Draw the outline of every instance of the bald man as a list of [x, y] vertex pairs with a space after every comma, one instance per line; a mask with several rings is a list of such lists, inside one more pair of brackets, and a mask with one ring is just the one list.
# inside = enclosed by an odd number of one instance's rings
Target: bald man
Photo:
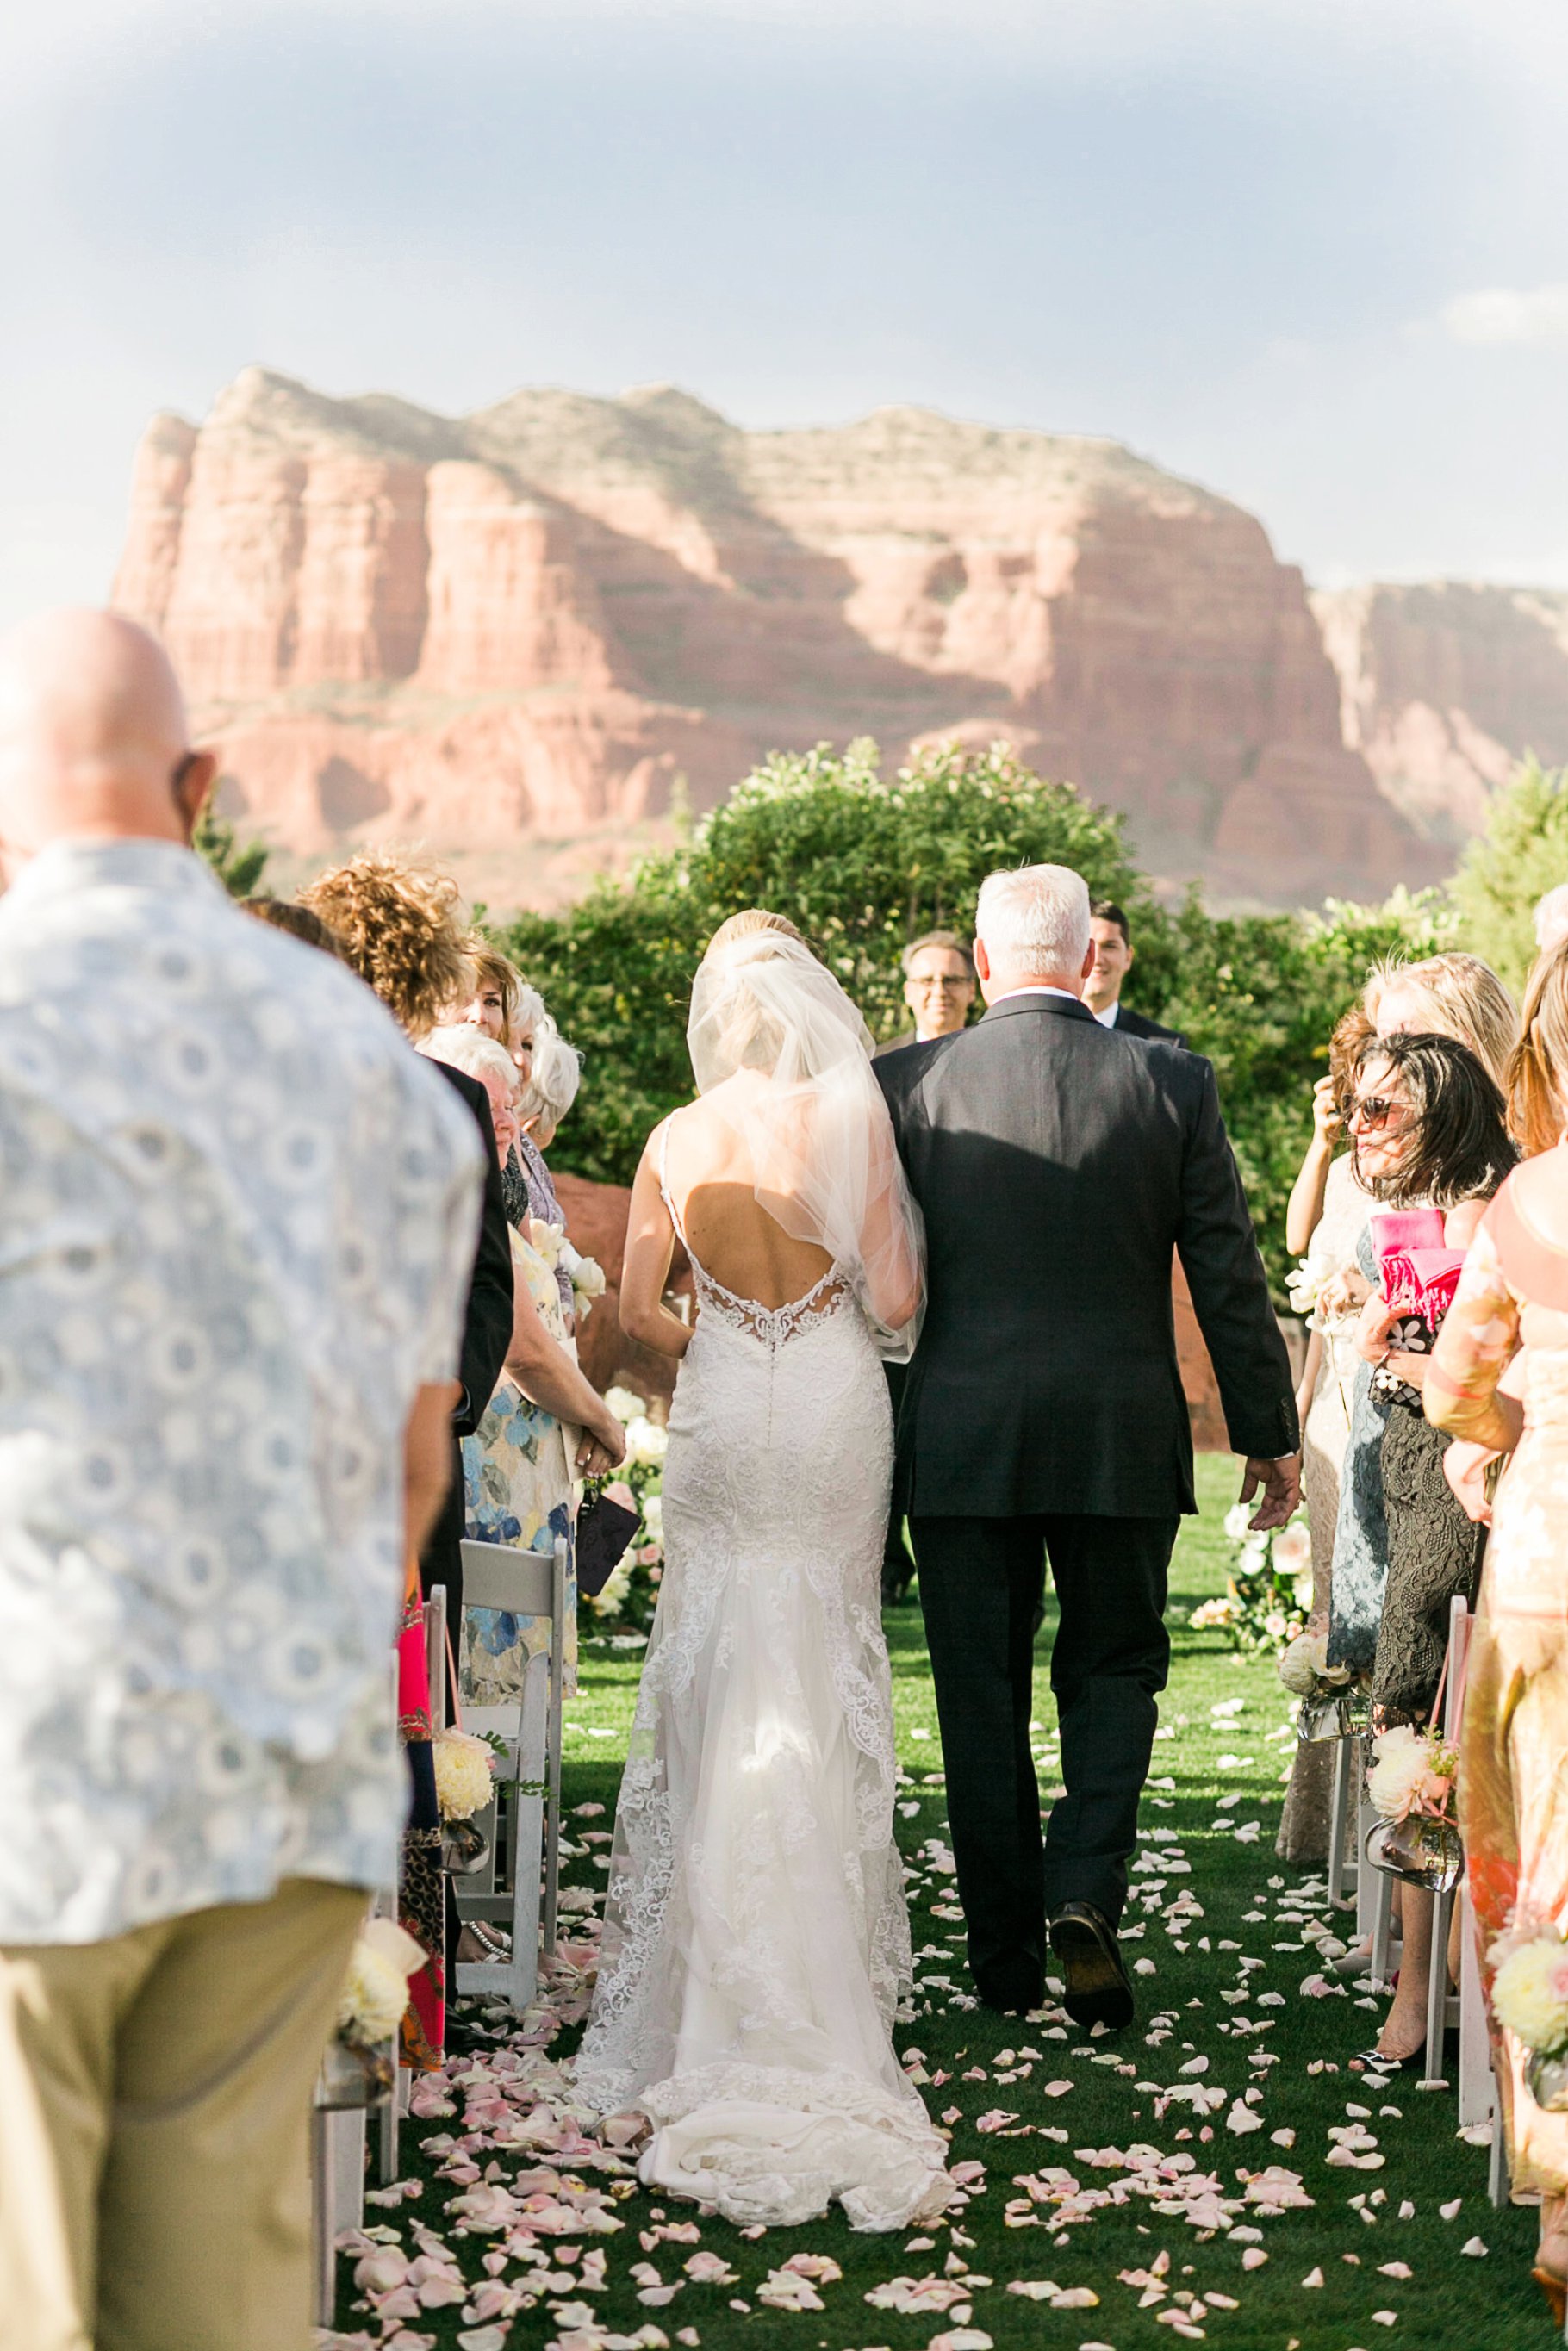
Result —
[[240, 914], [188, 844], [214, 764], [190, 747], [177, 682], [157, 644], [123, 619], [90, 611], [53, 614], [0, 650], [0, 2274], [6, 2351], [304, 2351], [310, 2334], [307, 2116], [369, 1887], [390, 1878], [406, 1801], [387, 1672], [404, 1561], [440, 1503], [461, 1311], [476, 1230], [481, 1154], [472, 1121], [348, 968]]

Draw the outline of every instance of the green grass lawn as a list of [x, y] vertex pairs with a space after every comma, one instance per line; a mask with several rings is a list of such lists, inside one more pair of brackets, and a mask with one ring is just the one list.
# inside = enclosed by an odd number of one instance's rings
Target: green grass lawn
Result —
[[[1200, 2321], [1202, 2339], [1242, 2351], [1368, 2351], [1384, 2342], [1443, 2351], [1550, 2344], [1554, 2335], [1529, 2274], [1535, 2214], [1490, 2206], [1486, 2153], [1458, 2140], [1453, 2095], [1420, 2092], [1406, 2076], [1379, 2096], [1344, 2064], [1374, 2035], [1378, 2017], [1349, 1996], [1307, 2000], [1298, 1988], [1319, 1963], [1292, 1916], [1329, 1915], [1297, 1899], [1303, 1876], [1274, 1860], [1289, 1709], [1270, 1662], [1239, 1658], [1184, 1622], [1197, 1601], [1222, 1588], [1227, 1552], [1219, 1522], [1235, 1492], [1233, 1464], [1200, 1461], [1201, 1518], [1185, 1525], [1171, 1579], [1175, 1659], [1140, 1835], [1166, 1883], [1154, 1907], [1129, 1907], [1129, 1955], [1153, 1963], [1137, 1980], [1141, 2015], [1131, 2032], [1093, 2046], [1053, 2019], [1033, 2024], [955, 2003], [969, 1991], [949, 1879], [918, 1865], [910, 1890], [917, 1977], [931, 1979], [898, 2046], [922, 2051], [932, 2112], [951, 2118], [952, 2161], [984, 2164], [985, 2189], [921, 2236], [856, 2237], [839, 2216], [747, 2240], [716, 2217], [700, 2221], [701, 2248], [724, 2254], [737, 2283], [685, 2284], [665, 2306], [641, 2305], [631, 2265], [648, 2260], [671, 2283], [694, 2248], [652, 2235], [694, 2210], [633, 2191], [616, 2209], [626, 2228], [605, 2238], [606, 2284], [590, 2297], [597, 2324], [626, 2337], [651, 2325], [683, 2346], [798, 2345], [800, 2351], [919, 2351], [957, 2327], [1009, 2351], [1029, 2345], [1142, 2351], [1197, 2336], [1170, 2323], [1176, 2298], [1223, 2296]], [[1191, 2156], [1229, 2198], [1272, 2163], [1299, 2173], [1312, 2206], [1210, 2232], [1157, 2212], [1137, 2193], [1064, 2229], [1008, 2225], [1004, 2207], [1025, 2195], [1014, 2180], [1061, 2166], [1085, 2187], [1110, 2188], [1127, 2173], [1084, 2156], [1139, 2145]], [[900, 1759], [912, 1779], [900, 1834], [911, 1859], [946, 1830], [935, 1709], [918, 1607], [889, 1612]], [[566, 1802], [612, 1804], [637, 1674], [636, 1657], [596, 1649], [584, 1656], [581, 1695], [568, 1707]], [[864, 2294], [894, 2276], [970, 2275], [969, 2316], [905, 2315], [868, 2305]], [[831, 2255], [843, 2276], [820, 2287], [822, 2310], [784, 2314], [758, 2304], [755, 2287], [799, 2251]], [[407, 2237], [411, 2213], [444, 2239], [473, 2279], [496, 2237], [459, 2237], [444, 2211], [451, 2186], [414, 2162], [424, 2190], [402, 2210], [374, 2214]], [[493, 2351], [507, 2338], [442, 2307], [406, 2322], [421, 2340]], [[1040, 1634], [1037, 1711], [1042, 1792], [1057, 1784], [1048, 1664], [1052, 1615]], [[1360, 2123], [1385, 2160], [1376, 2168], [1331, 2168], [1329, 2131]], [[1225, 2089], [1227, 2102], [1209, 2116], [1174, 2104], [1158, 2118], [1151, 2091], [1189, 2079]], [[549, 2314], [559, 2291], [511, 2322], [510, 2345], [546, 2345], [572, 2330]], [[1012, 2279], [1092, 2290], [1098, 2304], [1060, 2309], [1006, 2291]], [[1122, 2271], [1160, 2273], [1168, 2298], [1145, 2309]], [[1236, 2136], [1226, 2120], [1255, 2082], [1261, 2128]], [[1181, 1930], [1160, 1914], [1184, 1886], [1203, 1910]], [[338, 2325], [382, 2337], [345, 2290]], [[567, 1876], [601, 1888], [604, 1874], [579, 1849]], [[1006, 2134], [976, 2127], [998, 2108], [1017, 2116]], [[1042, 2085], [1065, 2079], [1071, 2089], [1048, 2099]], [[1169, 2037], [1147, 2044], [1160, 2015]], [[518, 2168], [508, 2151], [496, 2176]], [[574, 2029], [549, 2053], [570, 2051]]]

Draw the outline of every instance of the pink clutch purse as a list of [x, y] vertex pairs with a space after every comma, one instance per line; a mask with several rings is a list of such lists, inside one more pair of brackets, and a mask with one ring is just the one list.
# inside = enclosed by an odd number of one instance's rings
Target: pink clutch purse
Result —
[[1371, 1220], [1374, 1245], [1379, 1262], [1381, 1291], [1385, 1302], [1398, 1313], [1417, 1316], [1427, 1329], [1436, 1333], [1452, 1300], [1463, 1264], [1463, 1255], [1445, 1245], [1443, 1214], [1437, 1208], [1407, 1211], [1374, 1212]]

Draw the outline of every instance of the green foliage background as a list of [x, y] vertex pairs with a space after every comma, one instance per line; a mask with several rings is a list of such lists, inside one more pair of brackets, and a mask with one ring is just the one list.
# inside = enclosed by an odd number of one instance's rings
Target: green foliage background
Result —
[[1532, 910], [1542, 894], [1568, 879], [1568, 769], [1547, 770], [1531, 756], [1494, 802], [1486, 831], [1469, 843], [1449, 893], [1463, 929], [1465, 945], [1492, 966], [1518, 994], [1536, 953]]
[[628, 883], [602, 883], [564, 914], [528, 914], [496, 935], [541, 992], [585, 1061], [584, 1087], [552, 1153], [559, 1165], [600, 1180], [629, 1183], [648, 1130], [692, 1092], [684, 1037], [691, 980], [707, 935], [729, 914], [759, 904], [789, 915], [837, 973], [880, 1039], [904, 1027], [899, 954], [908, 938], [934, 926], [969, 932], [980, 882], [996, 867], [1044, 860], [1070, 864], [1128, 911], [1138, 954], [1127, 999], [1180, 1031], [1213, 1062], [1268, 1263], [1282, 1283], [1284, 1205], [1309, 1134], [1311, 1085], [1326, 1065], [1328, 1034], [1381, 956], [1426, 954], [1456, 937], [1456, 916], [1437, 893], [1396, 895], [1379, 910], [1332, 904], [1321, 915], [1213, 916], [1195, 895], [1173, 912], [1161, 908], [1132, 861], [1122, 819], [1025, 768], [1003, 745], [979, 755], [945, 747], [884, 777], [874, 744], [862, 740], [840, 755], [827, 748], [770, 758], [673, 852], [644, 862]]

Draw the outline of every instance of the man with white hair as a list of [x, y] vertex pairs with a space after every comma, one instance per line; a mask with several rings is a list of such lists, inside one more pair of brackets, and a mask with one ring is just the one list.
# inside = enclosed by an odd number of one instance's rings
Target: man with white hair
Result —
[[[1190, 1428], [1173, 1332], [1172, 1262], [1178, 1252], [1216, 1372], [1232, 1444], [1246, 1459], [1242, 1499], [1263, 1494], [1254, 1526], [1283, 1524], [1299, 1499], [1299, 1439], [1292, 1381], [1207, 1060], [1101, 1024], [1080, 998], [1092, 959], [1088, 889], [1076, 872], [1050, 864], [989, 876], [980, 893], [974, 958], [988, 1012], [974, 1029], [881, 1058], [875, 1064], [928, 1236], [930, 1297], [899, 1423], [897, 1507], [909, 1513], [938, 1704], [955, 1854], [976, 1985], [989, 2006], [1028, 2010], [1042, 1998], [1046, 1934], [1065, 1972], [1067, 2010], [1081, 2025], [1125, 2026], [1134, 2002], [1115, 1938], [1170, 1647], [1163, 1621], [1168, 1562], [1181, 1513], [1194, 1510]], [[1061, 1609], [1051, 1673], [1061, 1719], [1065, 1794], [1053, 1806], [1043, 1847], [1030, 1740], [1033, 1633], [1048, 1558]]]

